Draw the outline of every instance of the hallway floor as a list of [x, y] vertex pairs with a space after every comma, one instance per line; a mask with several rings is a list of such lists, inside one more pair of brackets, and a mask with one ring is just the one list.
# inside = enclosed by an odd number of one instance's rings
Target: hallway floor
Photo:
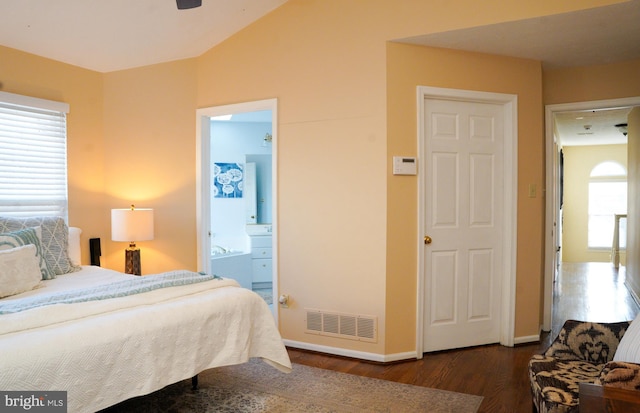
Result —
[[565, 320], [570, 319], [589, 321], [610, 322], [634, 319], [640, 310], [625, 284], [625, 266], [616, 270], [610, 262], [571, 263], [563, 262], [560, 267], [557, 279], [554, 285], [554, 298], [552, 328], [550, 335], [555, 338]]

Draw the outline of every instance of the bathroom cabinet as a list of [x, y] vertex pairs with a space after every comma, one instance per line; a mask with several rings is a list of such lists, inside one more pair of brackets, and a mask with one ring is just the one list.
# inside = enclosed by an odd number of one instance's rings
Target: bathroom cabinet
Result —
[[250, 235], [251, 241], [252, 267], [253, 280], [252, 278], [253, 284], [260, 283], [272, 283], [272, 235]]

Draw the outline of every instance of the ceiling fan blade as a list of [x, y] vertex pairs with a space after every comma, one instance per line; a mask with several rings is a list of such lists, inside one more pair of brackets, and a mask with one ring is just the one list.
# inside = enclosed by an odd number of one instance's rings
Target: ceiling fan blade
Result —
[[202, 0], [176, 0], [177, 4], [177, 8], [181, 10], [184, 9], [189, 9], [199, 7], [202, 5]]

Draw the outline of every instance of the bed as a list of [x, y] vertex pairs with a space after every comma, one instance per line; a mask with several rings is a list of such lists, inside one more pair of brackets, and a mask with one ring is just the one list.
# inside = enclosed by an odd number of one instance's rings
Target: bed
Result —
[[[251, 291], [240, 287], [234, 280], [181, 271], [138, 277], [98, 267], [74, 265], [74, 236], [67, 236], [67, 252], [73, 270], [39, 282], [35, 288], [0, 299], [0, 390], [27, 391], [67, 391], [68, 412], [86, 412], [97, 411], [133, 397], [150, 393], [167, 385], [192, 377], [209, 368], [243, 363], [252, 358], [259, 358], [283, 372], [291, 371], [291, 363], [268, 306], [263, 299]], [[146, 286], [133, 288], [133, 292], [110, 298], [106, 296], [122, 289], [122, 285], [136, 285], [146, 281]], [[200, 276], [206, 279], [167, 285], [165, 279], [179, 279], [183, 272], [194, 280]], [[32, 244], [14, 247], [10, 251], [33, 249]], [[8, 251], [2, 251], [4, 232], [0, 237], [0, 258]], [[0, 233], [7, 230], [0, 219]], [[38, 239], [44, 244], [43, 232]], [[148, 287], [154, 283], [162, 287]]]

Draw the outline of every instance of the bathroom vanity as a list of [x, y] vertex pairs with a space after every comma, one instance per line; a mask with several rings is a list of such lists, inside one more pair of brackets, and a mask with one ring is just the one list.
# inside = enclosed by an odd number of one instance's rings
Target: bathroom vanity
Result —
[[251, 248], [252, 278], [253, 287], [262, 288], [270, 286], [272, 282], [273, 273], [272, 258], [272, 224], [250, 224], [245, 227], [250, 238]]

